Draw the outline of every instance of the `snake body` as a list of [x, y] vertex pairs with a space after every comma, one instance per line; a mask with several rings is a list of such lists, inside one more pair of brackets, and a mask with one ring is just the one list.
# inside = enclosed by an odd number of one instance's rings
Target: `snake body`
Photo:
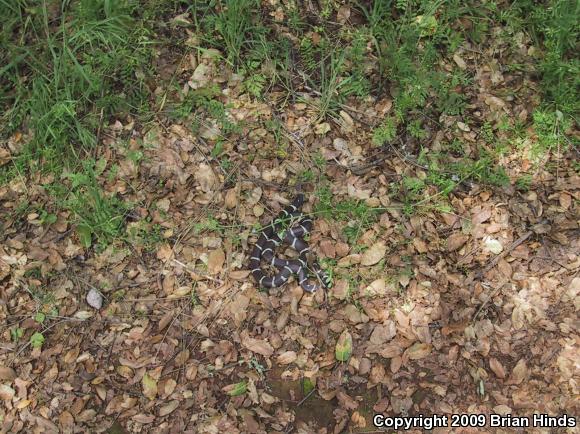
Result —
[[[319, 288], [319, 284], [308, 282], [308, 273], [307, 254], [310, 248], [303, 238], [312, 230], [313, 222], [311, 218], [304, 216], [301, 211], [304, 200], [304, 194], [298, 194], [290, 205], [282, 210], [278, 216], [263, 229], [252, 251], [249, 264], [253, 276], [260, 286], [272, 288], [281, 286], [287, 282], [292, 275], [297, 275], [298, 282], [305, 292], [313, 293]], [[287, 260], [276, 257], [275, 248], [284, 242], [298, 252], [298, 259]], [[324, 288], [330, 287], [330, 278], [321, 268], [316, 260], [312, 265], [312, 270]], [[277, 268], [279, 272], [272, 276], [268, 276], [261, 268], [262, 261]], [[284, 231], [285, 222], [297, 222]]]

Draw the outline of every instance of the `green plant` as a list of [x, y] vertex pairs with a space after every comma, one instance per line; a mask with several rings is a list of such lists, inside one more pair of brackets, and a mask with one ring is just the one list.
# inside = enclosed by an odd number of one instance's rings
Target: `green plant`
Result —
[[540, 110], [536, 110], [533, 114], [533, 125], [537, 136], [537, 140], [535, 144], [532, 148], [532, 155], [536, 157], [547, 152], [556, 152], [560, 153], [566, 151], [569, 147], [569, 142], [565, 134], [567, 130], [571, 127], [572, 121], [564, 116], [559, 110], [552, 111]]
[[24, 329], [20, 327], [15, 327], [10, 329], [10, 333], [12, 341], [17, 342], [21, 339], [24, 334]]
[[[205, 42], [211, 45], [218, 46], [226, 50], [226, 59], [229, 64], [238, 68], [242, 63], [241, 54], [244, 49], [249, 49], [254, 41], [253, 34], [260, 28], [253, 22], [253, 18], [258, 15], [257, 11], [258, 3], [254, 0], [225, 0], [218, 10], [205, 15], [202, 20], [201, 26], [208, 30], [207, 36], [203, 36]], [[216, 33], [219, 38], [214, 37]]]
[[323, 185], [316, 190], [316, 194], [319, 200], [314, 209], [315, 214], [323, 216], [325, 218], [341, 221], [346, 223], [343, 229], [344, 234], [349, 243], [355, 244], [362, 232], [373, 224], [377, 219], [379, 211], [368, 206], [364, 201], [352, 199], [337, 201], [327, 185]]
[[411, 136], [412, 136], [418, 139], [423, 139], [427, 137], [428, 136], [428, 132], [426, 130], [422, 128], [421, 121], [418, 119], [411, 122], [407, 125], [407, 130]]
[[71, 186], [70, 195], [65, 202], [65, 206], [73, 212], [77, 221], [76, 229], [83, 246], [88, 248], [92, 245], [93, 237], [97, 239], [99, 246], [104, 247], [120, 236], [128, 206], [115, 196], [104, 194], [97, 181], [97, 176], [101, 174], [105, 168], [103, 164], [96, 163], [87, 159], [83, 164], [83, 172], [69, 173], [64, 176], [70, 180]]
[[533, 179], [531, 175], [526, 174], [519, 177], [516, 181], [516, 187], [518, 190], [526, 192], [529, 191], [530, 187], [532, 183]]
[[41, 348], [45, 341], [45, 338], [43, 334], [39, 332], [36, 332], [32, 334], [30, 338], [30, 342], [33, 348]]
[[147, 31], [132, 17], [137, 9], [137, 2], [127, 0], [112, 2], [107, 0], [63, 2], [54, 19], [52, 2], [38, 2], [1, 0], [5, 23], [0, 34], [0, 103], [10, 108], [1, 111], [2, 137], [20, 129], [25, 119], [35, 136], [17, 157], [15, 163], [21, 171], [41, 165], [44, 169], [59, 173], [65, 164], [76, 164], [82, 154], [96, 145], [96, 133], [103, 118], [122, 111], [127, 112], [143, 108], [149, 91], [145, 83], [151, 53]]
[[383, 121], [380, 126], [373, 130], [373, 134], [372, 141], [375, 146], [382, 146], [383, 144], [391, 142], [396, 136], [397, 130], [397, 122], [395, 118], [391, 116], [387, 116]]

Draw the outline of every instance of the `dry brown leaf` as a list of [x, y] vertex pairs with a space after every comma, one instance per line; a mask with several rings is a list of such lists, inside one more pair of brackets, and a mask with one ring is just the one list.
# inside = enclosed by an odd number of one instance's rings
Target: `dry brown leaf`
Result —
[[379, 325], [375, 327], [370, 337], [370, 342], [376, 345], [381, 345], [386, 342], [392, 339], [396, 334], [396, 326], [394, 321], [388, 320], [385, 325]]
[[386, 246], [384, 242], [381, 241], [376, 243], [368, 249], [362, 254], [361, 261], [361, 265], [366, 266], [374, 265], [380, 261], [385, 256], [386, 250]]
[[227, 190], [225, 197], [224, 202], [225, 200], [225, 205], [228, 209], [232, 209], [235, 208], [238, 202], [238, 199], [237, 190], [234, 188]]
[[5, 381], [11, 381], [15, 379], [16, 377], [16, 372], [12, 368], [4, 366], [0, 366], [0, 380]]
[[320, 249], [326, 258], [335, 258], [336, 254], [336, 251], [334, 243], [332, 240], [325, 239], [320, 242]]
[[348, 254], [350, 250], [350, 246], [346, 243], [342, 242], [339, 242], [335, 244], [336, 255], [339, 257], [343, 257], [347, 255]]
[[498, 378], [504, 379], [506, 374], [503, 365], [497, 359], [492, 357], [491, 359], [490, 357], [489, 364], [491, 369], [495, 374]]
[[173, 412], [179, 405], [179, 401], [175, 400], [171, 401], [167, 404], [163, 406], [159, 409], [159, 416], [162, 417], [167, 415]]
[[211, 166], [201, 163], [195, 172], [195, 178], [204, 192], [209, 193], [213, 192], [218, 184], [218, 180]]
[[455, 232], [448, 237], [447, 242], [447, 250], [451, 252], [451, 251], [455, 251], [460, 249], [467, 241], [469, 237], [459, 232]]
[[356, 401], [343, 391], [339, 390], [336, 394], [336, 398], [337, 398], [339, 402], [341, 407], [346, 409], [347, 410], [353, 410], [357, 408], [358, 408], [358, 402]]
[[162, 287], [166, 295], [171, 295], [169, 294], [173, 293], [176, 282], [175, 274], [171, 273], [166, 276], [163, 280]]
[[131, 420], [141, 424], [147, 424], [151, 423], [157, 418], [153, 415], [148, 415], [141, 413], [131, 416]]
[[162, 261], [166, 261], [172, 258], [173, 254], [173, 250], [169, 244], [162, 244], [158, 249], [156, 254], [157, 258], [158, 259]]
[[332, 296], [340, 300], [343, 300], [347, 298], [348, 294], [348, 290], [349, 286], [348, 281], [347, 281], [343, 279], [337, 281], [331, 289]]
[[350, 7], [347, 5], [344, 5], [340, 6], [337, 12], [337, 22], [341, 24], [345, 24], [350, 17], [351, 13]]
[[221, 249], [217, 249], [210, 252], [208, 256], [208, 263], [207, 265], [209, 273], [215, 275], [222, 271], [223, 266], [225, 261], [225, 252]]
[[394, 342], [383, 346], [380, 352], [380, 355], [385, 358], [393, 358], [400, 355], [403, 351], [403, 349], [400, 344], [399, 342]]
[[71, 413], [70, 412], [65, 410], [58, 416], [59, 424], [63, 429], [70, 429], [74, 424], [74, 419]]
[[509, 406], [502, 404], [494, 407], [493, 408], [494, 413], [502, 415], [510, 415], [513, 411]]
[[145, 373], [142, 378], [142, 382], [143, 392], [144, 396], [151, 400], [155, 399], [158, 391], [157, 385], [157, 381], [151, 377], [148, 373]]
[[525, 359], [521, 358], [518, 362], [513, 369], [510, 377], [507, 384], [521, 384], [524, 379], [528, 376], [528, 370]]
[[391, 359], [390, 368], [390, 369], [393, 374], [397, 373], [400, 369], [402, 365], [402, 357], [400, 356], [396, 356]]
[[414, 238], [413, 241], [413, 245], [419, 254], [420, 253], [427, 253], [428, 251], [428, 247], [425, 241], [419, 238]]
[[296, 352], [292, 351], [286, 351], [278, 356], [277, 358], [277, 362], [282, 365], [286, 365], [291, 363], [295, 361], [297, 359], [297, 355]]
[[12, 400], [15, 394], [15, 390], [13, 388], [6, 384], [0, 384], [0, 399], [3, 400]]
[[416, 343], [413, 345], [404, 352], [403, 357], [404, 359], [417, 360], [427, 357], [431, 353], [432, 345], [425, 343]]
[[247, 336], [242, 338], [242, 345], [249, 350], [253, 352], [264, 356], [269, 358], [273, 354], [274, 350], [272, 346], [268, 342], [264, 340], [252, 338]]
[[560, 205], [564, 210], [568, 210], [570, 207], [572, 203], [572, 196], [566, 193], [561, 193], [559, 196], [559, 201]]

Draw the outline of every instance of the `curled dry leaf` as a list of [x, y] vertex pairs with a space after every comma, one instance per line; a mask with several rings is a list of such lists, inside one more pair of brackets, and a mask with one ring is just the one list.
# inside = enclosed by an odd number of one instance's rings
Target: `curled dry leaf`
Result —
[[370, 337], [370, 342], [377, 345], [381, 345], [386, 342], [392, 339], [396, 334], [396, 326], [394, 322], [390, 320], [386, 322], [386, 325], [380, 325], [376, 326], [372, 333]]
[[229, 209], [235, 208], [238, 201], [237, 192], [235, 188], [234, 188], [227, 190], [225, 197], [224, 202], [225, 200], [225, 206]]

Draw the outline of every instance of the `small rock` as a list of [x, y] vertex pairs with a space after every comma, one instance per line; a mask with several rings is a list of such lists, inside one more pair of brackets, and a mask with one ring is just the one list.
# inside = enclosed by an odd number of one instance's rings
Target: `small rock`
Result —
[[103, 302], [103, 297], [100, 292], [93, 288], [91, 288], [88, 293], [86, 297], [86, 300], [89, 305], [95, 309], [99, 310], [102, 308]]

